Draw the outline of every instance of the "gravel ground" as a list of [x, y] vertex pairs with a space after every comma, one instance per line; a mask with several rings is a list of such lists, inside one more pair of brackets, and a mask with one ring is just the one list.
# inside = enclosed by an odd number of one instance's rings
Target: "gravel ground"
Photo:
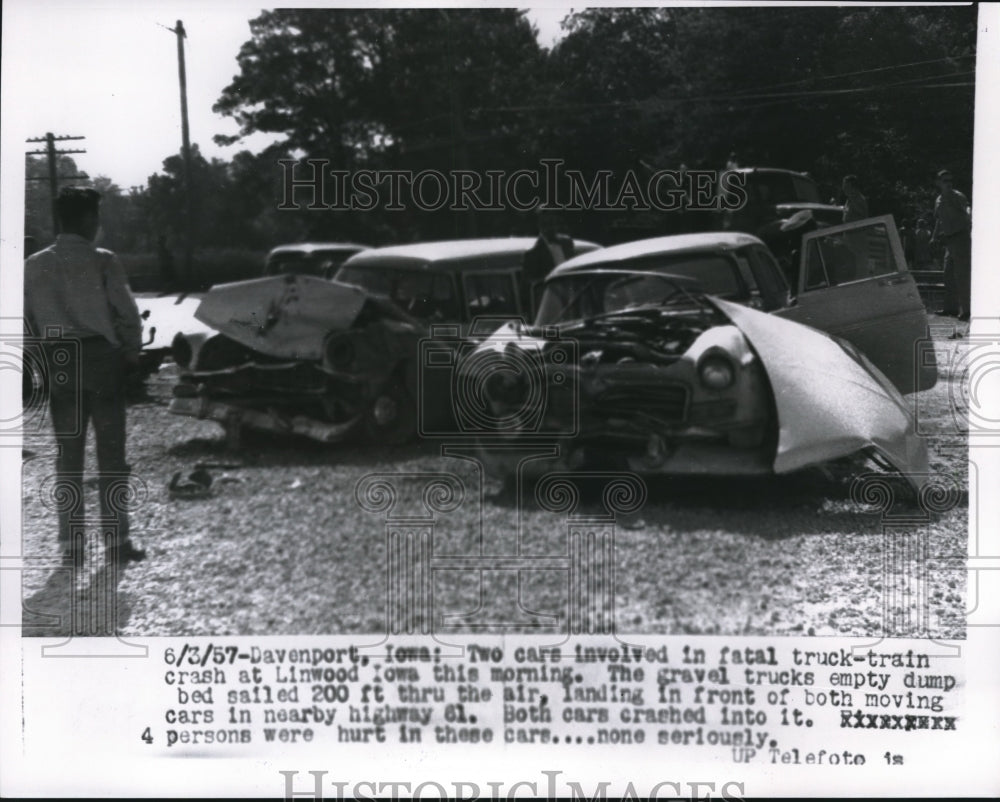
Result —
[[[388, 622], [385, 516], [362, 509], [355, 496], [356, 483], [368, 473], [455, 473], [465, 483], [465, 498], [453, 512], [440, 514], [434, 535], [434, 555], [470, 555], [484, 542], [509, 550], [520, 521], [522, 555], [566, 554], [566, 517], [505, 498], [496, 484], [482, 481], [467, 461], [441, 457], [436, 446], [424, 444], [393, 449], [254, 438], [237, 453], [227, 452], [219, 425], [171, 415], [165, 410], [176, 374], [169, 364], [148, 382], [148, 397], [129, 408], [129, 458], [143, 489], [132, 517], [135, 540], [148, 551], [148, 559], [113, 577], [105, 572], [94, 533], [83, 572], [56, 570], [55, 513], [43, 503], [44, 481], [51, 473], [53, 442], [48, 436], [28, 444], [23, 465], [23, 553], [40, 566], [23, 572], [24, 634], [44, 636], [117, 631], [124, 635], [233, 635], [385, 632]], [[790, 476], [755, 479], [649, 479], [646, 506], [615, 531], [614, 612], [618, 633], [883, 635], [888, 621], [896, 634], [960, 639], [965, 634], [968, 482], [966, 436], [955, 424], [950, 400], [955, 379], [946, 370], [963, 348], [961, 339], [935, 342], [943, 374], [937, 386], [915, 398], [922, 432], [927, 434], [933, 472], [952, 479], [959, 490], [929, 515], [905, 502], [890, 509], [896, 525], [887, 530], [880, 508], [852, 500], [849, 479], [814, 469]], [[511, 573], [484, 573], [483, 590], [488, 616], [465, 622], [538, 624], [525, 610], [562, 617], [568, 608], [565, 570], [522, 571], [520, 611], [504, 600], [516, 598]], [[436, 570], [433, 575], [435, 626], [441, 627], [441, 614], [467, 613], [480, 605], [480, 586], [473, 571]], [[175, 471], [191, 471], [198, 462], [216, 463], [212, 497], [199, 500], [170, 500], [166, 485]], [[420, 514], [421, 484], [417, 478], [397, 477], [397, 514]], [[904, 571], [895, 557], [918, 553], [926, 548], [927, 560]], [[86, 508], [96, 514], [96, 489], [90, 484]], [[585, 502], [582, 512], [600, 512]]]

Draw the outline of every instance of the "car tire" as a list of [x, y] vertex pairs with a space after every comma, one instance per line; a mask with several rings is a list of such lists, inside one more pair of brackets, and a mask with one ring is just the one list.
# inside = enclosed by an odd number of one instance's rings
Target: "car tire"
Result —
[[368, 439], [373, 442], [385, 445], [400, 445], [413, 439], [417, 432], [417, 418], [415, 401], [399, 379], [389, 382], [375, 397], [365, 414], [365, 429]]

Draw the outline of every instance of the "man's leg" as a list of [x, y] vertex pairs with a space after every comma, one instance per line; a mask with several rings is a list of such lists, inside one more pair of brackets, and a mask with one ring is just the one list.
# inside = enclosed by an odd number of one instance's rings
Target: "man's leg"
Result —
[[949, 243], [948, 249], [951, 254], [954, 265], [955, 283], [958, 302], [961, 307], [961, 317], [966, 320], [970, 318], [971, 308], [971, 236], [966, 235], [956, 235]]
[[[92, 394], [91, 403], [96, 439], [101, 515], [105, 530], [113, 533], [105, 547], [117, 550], [120, 559], [141, 559], [145, 555], [131, 546], [129, 517], [126, 507], [131, 489], [129, 479], [130, 471], [126, 459], [126, 417], [124, 364], [119, 351], [102, 343], [88, 357], [87, 365], [95, 382], [86, 381]], [[110, 550], [108, 556], [114, 556]]]
[[[53, 492], [58, 518], [58, 544], [64, 556], [82, 558], [83, 525], [85, 521], [83, 495], [83, 475], [86, 438], [89, 410], [85, 394], [79, 381], [79, 364], [57, 366], [49, 360], [48, 382], [50, 410], [58, 453], [55, 462], [57, 484]], [[69, 377], [67, 383], [59, 384], [53, 379], [59, 372]]]

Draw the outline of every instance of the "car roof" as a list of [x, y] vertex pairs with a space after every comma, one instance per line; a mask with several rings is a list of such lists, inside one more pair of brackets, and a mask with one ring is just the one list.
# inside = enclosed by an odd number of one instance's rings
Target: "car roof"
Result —
[[331, 250], [348, 250], [352, 249], [358, 251], [369, 249], [370, 246], [356, 243], [344, 242], [302, 242], [298, 243], [290, 243], [277, 246], [268, 253], [268, 258], [277, 255], [288, 253], [296, 253], [309, 254], [316, 251]]
[[842, 211], [844, 207], [840, 205], [803, 201], [782, 201], [773, 205], [779, 209], [794, 207], [799, 210], [822, 210], [827, 211], [829, 210]]
[[674, 255], [697, 252], [718, 252], [727, 251], [751, 245], [763, 245], [762, 241], [755, 236], [741, 232], [720, 231], [666, 236], [629, 242], [579, 255], [561, 264], [550, 273], [551, 277], [602, 266], [612, 267], [618, 263], [649, 257], [663, 255]]
[[[497, 258], [522, 255], [536, 244], [538, 237], [505, 237], [438, 241], [404, 244], [371, 249], [352, 256], [344, 265], [348, 267], [367, 266], [383, 264], [387, 266], [420, 268], [435, 265], [445, 267], [447, 263], [482, 258], [484, 262], [462, 265], [466, 267], [491, 267]], [[579, 250], [590, 251], [601, 248], [598, 244], [583, 240], [574, 240], [574, 247]]]
[[782, 174], [791, 175], [810, 180], [816, 182], [814, 177], [806, 173], [783, 168], [761, 167], [738, 167], [726, 170], [726, 172], [751, 173], [761, 173]]

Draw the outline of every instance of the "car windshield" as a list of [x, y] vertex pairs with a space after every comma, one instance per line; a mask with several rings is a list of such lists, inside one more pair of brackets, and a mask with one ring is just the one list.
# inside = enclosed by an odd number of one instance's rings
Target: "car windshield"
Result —
[[[735, 265], [726, 254], [690, 254], [671, 259], [660, 257], [633, 262], [629, 266], [635, 273], [620, 272], [569, 274], [551, 280], [545, 285], [535, 323], [542, 325], [581, 319], [647, 305], [670, 303], [694, 303], [690, 295], [692, 290], [730, 299], [743, 299], [747, 294], [738, 277]], [[671, 281], [671, 276], [691, 281]]]
[[590, 273], [586, 274], [571, 274], [553, 279], [546, 284], [535, 321], [535, 325], [551, 325], [606, 315], [654, 305], [679, 304], [689, 307], [698, 305], [697, 298], [691, 295], [692, 288], [688, 283], [674, 280], [667, 276], [650, 273]]
[[375, 294], [386, 296], [412, 316], [422, 320], [456, 322], [462, 319], [455, 295], [451, 275], [441, 272], [391, 268], [367, 268], [344, 266], [336, 275], [336, 280], [358, 286]]
[[276, 254], [270, 258], [265, 272], [269, 275], [275, 275], [291, 273], [330, 277], [333, 273], [347, 258], [356, 253], [357, 249], [345, 248], [347, 249], [331, 249], [319, 250], [306, 253], [292, 251]]
[[755, 172], [751, 174], [749, 190], [754, 195], [760, 200], [771, 204], [800, 202], [817, 203], [821, 202], [818, 186], [809, 178], [790, 173], [776, 172]]

